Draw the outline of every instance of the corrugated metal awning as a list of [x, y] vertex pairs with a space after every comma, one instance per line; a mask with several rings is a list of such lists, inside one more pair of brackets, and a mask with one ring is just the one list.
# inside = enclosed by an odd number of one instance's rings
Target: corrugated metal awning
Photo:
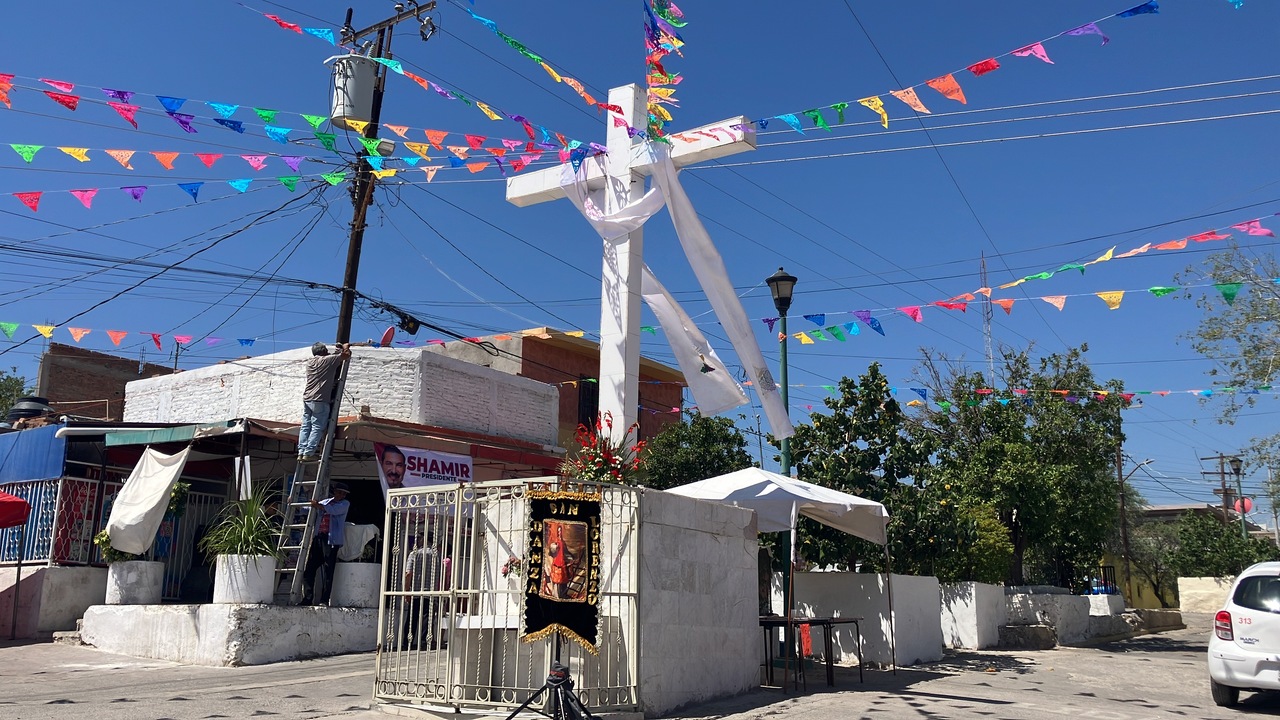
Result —
[[217, 423], [184, 425], [167, 428], [127, 432], [106, 433], [105, 440], [106, 446], [148, 445], [175, 442], [184, 442], [198, 439], [243, 433], [248, 422], [240, 418]]

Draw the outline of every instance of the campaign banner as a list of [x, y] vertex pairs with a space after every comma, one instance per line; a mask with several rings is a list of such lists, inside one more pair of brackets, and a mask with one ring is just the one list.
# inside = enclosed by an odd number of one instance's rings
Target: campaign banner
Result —
[[471, 456], [376, 443], [374, 445], [379, 475], [384, 490], [408, 487], [419, 487], [441, 485], [454, 485], [473, 482]]

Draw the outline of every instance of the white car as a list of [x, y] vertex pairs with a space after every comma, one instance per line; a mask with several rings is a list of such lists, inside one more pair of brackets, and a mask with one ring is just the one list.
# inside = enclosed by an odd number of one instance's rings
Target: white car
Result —
[[1208, 646], [1208, 664], [1212, 698], [1218, 706], [1235, 706], [1241, 689], [1253, 691], [1280, 690], [1280, 562], [1264, 562], [1249, 567], [1236, 578], [1223, 609], [1217, 612]]

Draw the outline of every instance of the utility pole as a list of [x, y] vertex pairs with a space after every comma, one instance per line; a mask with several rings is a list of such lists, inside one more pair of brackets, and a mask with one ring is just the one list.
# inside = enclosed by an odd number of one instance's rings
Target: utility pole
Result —
[[[375, 179], [372, 166], [361, 156], [358, 162], [352, 193], [354, 209], [340, 304], [336, 340], [338, 344], [350, 342], [350, 337], [359, 265], [368, 207], [372, 204]], [[407, 9], [402, 1], [395, 4], [396, 15], [361, 30], [353, 30], [351, 25], [353, 10], [348, 8], [341, 35], [343, 45], [355, 45], [363, 38], [377, 34], [370, 58], [390, 58], [393, 29], [398, 23], [416, 17], [423, 28], [421, 34], [424, 41], [430, 37], [429, 27], [435, 29], [429, 18], [422, 20], [422, 13], [435, 10], [435, 1], [422, 4], [409, 0]], [[363, 137], [377, 139], [388, 67], [378, 64], [369, 120], [363, 131]]]
[[1125, 477], [1123, 473], [1123, 457], [1121, 444], [1117, 443], [1115, 455], [1116, 475], [1118, 480], [1119, 498], [1119, 511], [1121, 523], [1122, 556], [1123, 574], [1123, 585], [1126, 594], [1132, 603], [1133, 598], [1131, 593], [1130, 580], [1130, 551], [1127, 522]]
[[[1201, 460], [1218, 460], [1218, 468], [1217, 473], [1220, 483], [1220, 492], [1222, 499], [1222, 521], [1224, 525], [1230, 522], [1229, 515], [1229, 492], [1227, 487], [1225, 463], [1227, 458], [1221, 452], [1213, 456], [1198, 458]], [[1206, 475], [1211, 475], [1215, 473], [1202, 471], [1201, 474]]]
[[1276, 501], [1277, 495], [1274, 480], [1272, 468], [1268, 465], [1268, 494], [1271, 502], [1273, 517], [1273, 535], [1275, 544], [1280, 547], [1280, 517], [1277, 510]]
[[[996, 383], [994, 368], [994, 359], [992, 343], [992, 322], [993, 316], [990, 295], [989, 289], [984, 295], [983, 304], [983, 327], [985, 351], [988, 366], [989, 386], [995, 389]], [[985, 260], [985, 254], [980, 254], [980, 287], [988, 289], [987, 270]]]

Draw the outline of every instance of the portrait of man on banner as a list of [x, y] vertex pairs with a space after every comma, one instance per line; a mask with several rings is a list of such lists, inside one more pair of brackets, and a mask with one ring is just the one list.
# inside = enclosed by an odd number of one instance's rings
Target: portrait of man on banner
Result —
[[472, 460], [470, 456], [378, 443], [374, 443], [375, 458], [380, 480], [385, 494], [388, 490], [406, 487], [424, 487], [442, 485], [455, 486], [459, 483], [472, 483]]
[[599, 495], [592, 493], [535, 490], [525, 494], [529, 507], [528, 568], [524, 596], [525, 632], [522, 641], [531, 642], [556, 634], [581, 645], [594, 655], [597, 651], [598, 609], [601, 580], [601, 512]]

